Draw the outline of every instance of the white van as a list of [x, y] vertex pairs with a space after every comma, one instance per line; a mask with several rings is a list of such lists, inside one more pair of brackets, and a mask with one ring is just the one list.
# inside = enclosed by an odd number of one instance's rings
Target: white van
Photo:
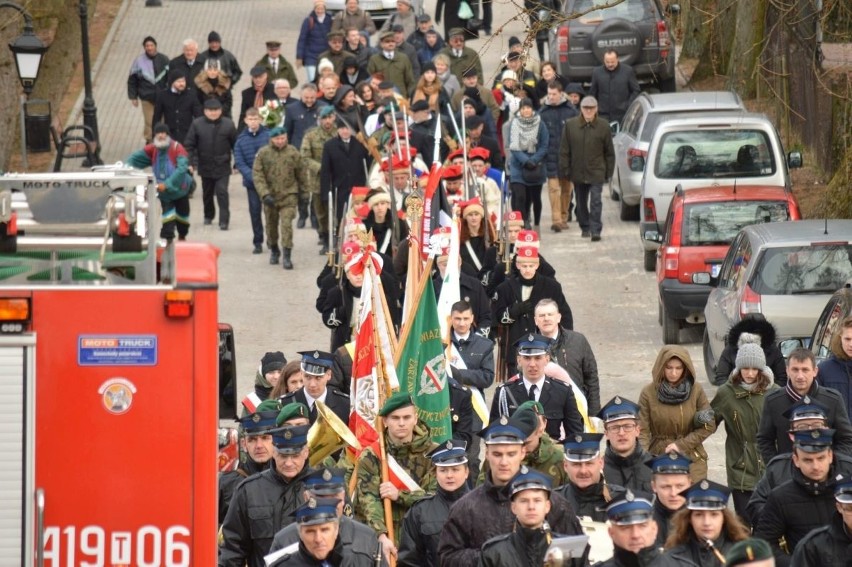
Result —
[[669, 205], [676, 188], [688, 189], [718, 185], [746, 184], [792, 188], [789, 169], [802, 166], [802, 155], [798, 152], [785, 153], [780, 139], [774, 126], [767, 116], [743, 111], [713, 112], [698, 116], [694, 114], [673, 114], [666, 117], [658, 126], [649, 146], [647, 157], [634, 156], [633, 170], [643, 169], [640, 226], [640, 235], [644, 248], [644, 266], [647, 271], [654, 271], [659, 238], [663, 234]]

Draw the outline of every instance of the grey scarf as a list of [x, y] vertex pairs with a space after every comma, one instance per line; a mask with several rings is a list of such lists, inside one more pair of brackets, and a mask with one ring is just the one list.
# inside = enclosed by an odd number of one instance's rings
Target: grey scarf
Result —
[[688, 399], [691, 393], [692, 381], [688, 376], [675, 386], [673, 385], [664, 378], [658, 391], [658, 400], [662, 403], [669, 405], [677, 405], [682, 403]]
[[513, 119], [510, 126], [510, 151], [520, 151], [531, 154], [536, 152], [538, 138], [538, 134], [541, 120], [540, 116], [536, 114], [529, 118], [524, 118], [517, 114]]

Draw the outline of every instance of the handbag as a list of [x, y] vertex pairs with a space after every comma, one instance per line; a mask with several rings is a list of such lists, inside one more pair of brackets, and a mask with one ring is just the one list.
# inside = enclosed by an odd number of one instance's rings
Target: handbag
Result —
[[474, 17], [474, 13], [471, 7], [466, 0], [462, 0], [459, 5], [457, 15], [459, 19], [464, 20], [468, 20]]

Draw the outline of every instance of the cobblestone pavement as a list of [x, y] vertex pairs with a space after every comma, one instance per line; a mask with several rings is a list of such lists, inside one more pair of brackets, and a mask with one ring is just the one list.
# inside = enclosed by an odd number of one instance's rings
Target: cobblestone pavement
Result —
[[[581, 238], [576, 223], [560, 235], [548, 231], [550, 216], [546, 195], [541, 237], [544, 253], [555, 267], [574, 314], [575, 329], [586, 334], [596, 354], [600, 370], [602, 402], [617, 394], [636, 400], [642, 387], [649, 379], [651, 366], [661, 343], [654, 275], [644, 272], [637, 223], [619, 221], [618, 203], [609, 200], [605, 189], [603, 240], [597, 244]], [[104, 160], [108, 163], [123, 159], [142, 144], [142, 113], [130, 105], [126, 97], [126, 78], [132, 60], [141, 50], [141, 39], [150, 33], [157, 39], [161, 51], [172, 57], [179, 53], [182, 39], [195, 37], [205, 50], [208, 31], [215, 30], [223, 36], [223, 47], [235, 53], [247, 76], [234, 88], [236, 93], [250, 84], [247, 75], [252, 63], [262, 56], [266, 39], [281, 39], [285, 56], [293, 63], [299, 26], [311, 8], [312, 0], [163, 0], [162, 8], [146, 8], [141, 0], [126, 0], [97, 66], [94, 82]], [[193, 199], [191, 239], [209, 241], [220, 248], [220, 320], [233, 324], [237, 339], [237, 361], [242, 391], [250, 391], [258, 361], [267, 350], [282, 350], [289, 359], [296, 351], [328, 347], [329, 335], [313, 305], [317, 292], [315, 279], [325, 260], [317, 254], [316, 235], [311, 229], [295, 230], [294, 271], [268, 265], [268, 255], [251, 255], [251, 232], [245, 195], [239, 176], [231, 177], [230, 188], [232, 217], [229, 232], [202, 225], [200, 194]], [[470, 43], [481, 52], [485, 70], [496, 71], [499, 58], [506, 50], [509, 36], [523, 34], [523, 23], [509, 20], [518, 12], [513, 1], [495, 0], [495, 30], [508, 21], [501, 34]], [[682, 331], [681, 340], [686, 342], [710, 398], [715, 389], [704, 380], [700, 328]], [[724, 433], [720, 432], [707, 441], [712, 477], [724, 481]], [[435, 0], [427, 0], [427, 8], [433, 13]]]

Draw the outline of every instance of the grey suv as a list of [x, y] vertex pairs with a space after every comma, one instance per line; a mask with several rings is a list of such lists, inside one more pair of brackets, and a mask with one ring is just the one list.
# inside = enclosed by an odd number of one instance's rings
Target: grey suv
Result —
[[551, 61], [556, 65], [560, 75], [574, 81], [590, 83], [593, 69], [602, 64], [604, 52], [611, 48], [616, 50], [622, 63], [632, 66], [640, 83], [652, 83], [663, 92], [675, 92], [675, 46], [670, 24], [665, 17], [666, 11], [673, 14], [680, 11], [679, 4], [669, 4], [665, 12], [659, 0], [626, 0], [612, 7], [595, 9], [597, 5], [605, 4], [605, 0], [565, 0], [563, 15], [583, 14], [560, 25], [551, 31], [550, 46]]

